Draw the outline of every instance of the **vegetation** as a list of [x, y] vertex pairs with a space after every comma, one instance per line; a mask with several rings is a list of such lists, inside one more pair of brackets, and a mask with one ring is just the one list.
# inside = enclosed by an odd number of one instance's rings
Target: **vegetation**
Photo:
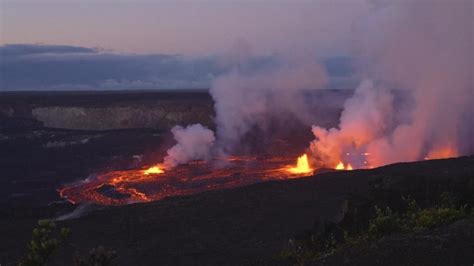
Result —
[[[62, 228], [58, 230], [56, 224], [50, 220], [39, 220], [37, 228], [33, 229], [31, 241], [27, 244], [27, 252], [25, 256], [21, 258], [20, 262], [17, 264], [20, 266], [43, 266], [48, 265], [48, 263], [51, 259], [52, 255], [58, 250], [68, 237], [70, 232], [68, 228]], [[73, 266], [109, 266], [113, 265], [113, 261], [117, 256], [116, 251], [100, 246], [93, 249], [87, 254], [83, 256], [77, 256], [74, 260]]]
[[117, 255], [115, 251], [104, 247], [103, 246], [99, 246], [99, 247], [93, 249], [85, 256], [77, 256], [74, 260], [74, 265], [77, 266], [109, 266], [113, 265], [113, 261], [117, 256]]
[[371, 221], [370, 219], [368, 230], [368, 234], [371, 238], [375, 238], [395, 232], [402, 231], [403, 227], [403, 222], [401, 218], [388, 207], [382, 209], [375, 205], [375, 215]]
[[375, 240], [391, 234], [401, 233], [410, 234], [432, 229], [444, 225], [450, 224], [455, 221], [472, 216], [471, 209], [464, 205], [459, 205], [455, 199], [448, 193], [443, 193], [440, 197], [439, 203], [429, 207], [421, 208], [414, 199], [407, 197], [402, 198], [404, 205], [400, 211], [396, 212], [387, 206], [383, 208], [375, 206], [371, 216], [362, 226], [356, 225], [327, 223], [322, 227], [318, 226], [310, 232], [305, 234], [297, 240], [290, 240], [290, 247], [278, 255], [275, 260], [295, 263], [300, 264], [329, 256], [342, 249], [365, 241]]
[[47, 264], [53, 254], [61, 245], [65, 241], [69, 234], [69, 229], [65, 228], [58, 230], [55, 223], [49, 220], [38, 220], [38, 227], [33, 229], [31, 241], [27, 244], [27, 254], [20, 260], [19, 265], [22, 266], [42, 266]]

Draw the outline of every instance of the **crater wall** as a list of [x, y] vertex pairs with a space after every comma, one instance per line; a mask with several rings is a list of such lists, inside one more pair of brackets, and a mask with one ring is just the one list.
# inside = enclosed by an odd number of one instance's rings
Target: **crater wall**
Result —
[[168, 129], [177, 124], [184, 125], [194, 123], [201, 123], [212, 128], [214, 115], [212, 99], [206, 91], [182, 91], [168, 92], [84, 92], [28, 93], [2, 93], [0, 100], [0, 117], [16, 120], [28, 118], [42, 123], [45, 127], [66, 129], [85, 130], [108, 130], [137, 128]]

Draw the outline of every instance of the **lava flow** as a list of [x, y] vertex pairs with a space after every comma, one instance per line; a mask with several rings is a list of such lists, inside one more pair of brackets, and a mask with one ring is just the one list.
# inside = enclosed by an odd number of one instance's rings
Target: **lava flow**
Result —
[[160, 165], [155, 165], [147, 169], [113, 171], [90, 177], [83, 181], [65, 186], [59, 190], [60, 196], [73, 203], [88, 202], [104, 205], [119, 205], [140, 202], [156, 201], [167, 197], [192, 194], [204, 191], [237, 187], [270, 180], [281, 180], [311, 175], [313, 171], [309, 165], [307, 155], [298, 158], [296, 166], [292, 166], [294, 159], [279, 157], [230, 157], [224, 160], [204, 161], [193, 161], [187, 164], [178, 166], [169, 170]]

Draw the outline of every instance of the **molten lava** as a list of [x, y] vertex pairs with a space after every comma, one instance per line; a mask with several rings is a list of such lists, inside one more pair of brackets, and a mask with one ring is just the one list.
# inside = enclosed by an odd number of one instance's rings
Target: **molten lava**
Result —
[[343, 162], [339, 162], [339, 164], [334, 168], [337, 170], [344, 170], [344, 166]]
[[342, 161], [340, 162], [339, 162], [337, 166], [334, 168], [337, 170], [353, 170], [353, 168], [351, 164], [349, 163], [346, 167]]
[[288, 168], [288, 172], [292, 173], [293, 174], [303, 174], [310, 173], [314, 170], [309, 166], [307, 155], [305, 154], [301, 155], [303, 156], [298, 157], [296, 166]]
[[281, 180], [310, 175], [313, 170], [309, 167], [307, 155], [299, 157], [296, 167], [289, 167], [293, 162], [293, 157], [267, 157], [263, 156], [253, 157], [232, 157], [211, 161], [195, 161], [169, 169], [163, 169], [161, 165], [156, 165], [145, 170], [141, 169], [108, 172], [92, 176], [83, 181], [66, 185], [58, 190], [60, 196], [73, 203], [88, 202], [104, 205], [119, 205], [140, 202], [156, 201], [167, 197], [187, 195], [209, 190], [232, 188], [272, 180]]
[[447, 146], [431, 150], [425, 158], [426, 159], [441, 159], [450, 158], [458, 156], [458, 152], [457, 151], [453, 146]]
[[142, 172], [146, 175], [156, 174], [160, 174], [164, 173], [164, 171], [160, 166], [156, 165], [157, 166], [153, 166], [143, 171], [145, 172]]

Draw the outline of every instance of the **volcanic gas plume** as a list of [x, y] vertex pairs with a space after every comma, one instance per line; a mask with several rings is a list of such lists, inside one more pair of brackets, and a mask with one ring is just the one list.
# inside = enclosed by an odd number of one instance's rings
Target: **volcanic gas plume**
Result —
[[[400, 1], [387, 6], [377, 11], [360, 26], [361, 41], [359, 45], [360, 54], [373, 62], [364, 73], [375, 81], [364, 80], [356, 90], [354, 97], [347, 101], [338, 127], [329, 129], [313, 126], [315, 139], [310, 145], [314, 158], [324, 165], [332, 166], [343, 160], [357, 167], [370, 166], [378, 166], [401, 161], [444, 158], [473, 153], [474, 104], [473, 69], [473, 1], [455, 1], [449, 4], [443, 0], [427, 2]], [[396, 86], [413, 97], [414, 105], [412, 110], [398, 109], [393, 100], [394, 90], [386, 89], [391, 83], [392, 88]], [[371, 154], [369, 156], [344, 156], [349, 155]]]
[[[302, 125], [310, 124], [315, 138], [309, 145], [314, 165], [335, 168], [342, 163], [345, 168], [369, 168], [396, 162], [452, 157], [473, 152], [474, 105], [473, 70], [473, 1], [455, 1], [449, 5], [442, 0], [428, 2], [418, 2], [400, 1], [378, 6], [370, 15], [355, 23], [355, 41], [354, 54], [360, 58], [358, 74], [362, 79], [353, 96], [345, 102], [338, 127], [324, 128], [307, 117], [312, 113], [300, 96], [309, 90], [321, 89], [329, 80], [323, 68], [315, 62], [299, 61], [285, 61], [274, 68], [254, 74], [246, 70], [242, 62], [229, 74], [216, 79], [210, 91], [215, 101], [217, 132], [217, 143], [221, 150], [231, 153], [247, 144], [241, 140], [255, 127], [265, 132], [270, 128], [267, 122], [275, 113], [285, 120], [281, 113], [290, 113], [292, 118], [300, 121]], [[405, 95], [404, 99], [395, 102], [398, 95]]]
[[163, 163], [166, 168], [172, 168], [180, 164], [193, 160], [202, 160], [211, 158], [210, 151], [212, 146], [213, 146], [215, 139], [213, 131], [199, 124], [195, 124], [186, 127], [176, 126], [171, 129], [171, 131], [177, 143], [176, 145], [169, 149]]
[[265, 132], [269, 127], [267, 122], [273, 114], [279, 114], [283, 122], [285, 118], [281, 113], [289, 113], [304, 126], [310, 123], [315, 138], [309, 146], [313, 163], [319, 167], [368, 168], [403, 161], [444, 158], [473, 153], [474, 112], [473, 63], [473, 1], [454, 1], [449, 4], [442, 0], [427, 2], [398, 1], [377, 6], [370, 15], [354, 23], [355, 44], [354, 55], [360, 58], [357, 73], [361, 78], [360, 84], [355, 90], [354, 96], [345, 102], [338, 127], [325, 128], [311, 121], [308, 115], [312, 113], [300, 96], [309, 90], [321, 89], [328, 81], [326, 73], [317, 63], [305, 61], [284, 61], [275, 68], [255, 74], [246, 70], [244, 64], [240, 63], [233, 72], [215, 80], [211, 93], [216, 103], [217, 143], [224, 152], [232, 152], [247, 144], [241, 140], [255, 127]]

